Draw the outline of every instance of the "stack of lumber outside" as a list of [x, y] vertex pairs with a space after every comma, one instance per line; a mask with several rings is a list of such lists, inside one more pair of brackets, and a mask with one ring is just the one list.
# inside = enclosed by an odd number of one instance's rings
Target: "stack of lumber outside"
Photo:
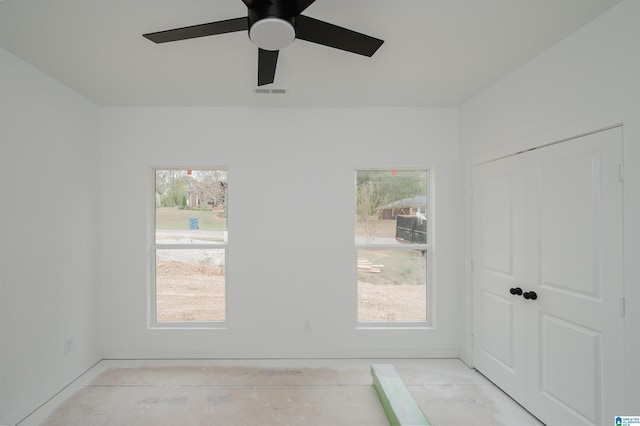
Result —
[[374, 273], [379, 273], [381, 272], [381, 268], [384, 268], [384, 265], [380, 264], [374, 264], [370, 261], [364, 258], [358, 258], [358, 264], [357, 262], [358, 271]]

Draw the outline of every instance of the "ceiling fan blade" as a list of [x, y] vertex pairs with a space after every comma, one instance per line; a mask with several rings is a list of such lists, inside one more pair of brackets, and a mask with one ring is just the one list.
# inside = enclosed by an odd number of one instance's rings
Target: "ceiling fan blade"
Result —
[[293, 0], [294, 5], [295, 9], [295, 14], [296, 16], [300, 14], [316, 1], [317, 0]]
[[162, 43], [201, 37], [234, 32], [248, 30], [248, 17], [241, 17], [232, 19], [191, 26], [145, 34], [143, 34], [144, 37], [156, 43]]
[[245, 5], [249, 8], [253, 8], [260, 5], [270, 4], [274, 3], [270, 0], [242, 0]]
[[376, 38], [306, 16], [301, 15], [296, 18], [296, 38], [315, 43], [358, 54], [371, 57], [385, 41]]
[[277, 62], [279, 51], [270, 51], [262, 49], [259, 49], [258, 70], [258, 86], [260, 86], [273, 83], [274, 81]]

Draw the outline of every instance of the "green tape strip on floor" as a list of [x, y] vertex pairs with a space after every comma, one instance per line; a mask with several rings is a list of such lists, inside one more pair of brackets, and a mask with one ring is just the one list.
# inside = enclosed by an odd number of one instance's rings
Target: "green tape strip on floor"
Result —
[[391, 426], [430, 426], [429, 422], [406, 387], [393, 366], [389, 364], [371, 364], [371, 371], [374, 386], [387, 416]]

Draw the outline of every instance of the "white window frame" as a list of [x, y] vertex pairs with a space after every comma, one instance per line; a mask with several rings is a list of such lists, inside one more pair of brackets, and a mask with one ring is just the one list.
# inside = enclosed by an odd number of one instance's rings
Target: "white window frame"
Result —
[[432, 290], [433, 276], [432, 260], [434, 256], [433, 231], [435, 227], [433, 226], [434, 220], [433, 207], [434, 203], [433, 172], [432, 168], [421, 166], [417, 167], [360, 167], [355, 169], [354, 176], [354, 191], [356, 191], [354, 198], [354, 238], [357, 224], [357, 172], [362, 171], [426, 171], [426, 203], [425, 214], [427, 222], [426, 244], [403, 244], [399, 246], [395, 244], [367, 243], [358, 243], [354, 241], [354, 248], [355, 252], [354, 261], [357, 277], [357, 258], [358, 250], [426, 250], [425, 254], [426, 270], [425, 296], [426, 319], [418, 321], [389, 320], [385, 321], [360, 321], [358, 317], [358, 311], [359, 297], [356, 277], [356, 298], [355, 302], [356, 312], [356, 329], [366, 330], [377, 329], [430, 329], [434, 327], [434, 291]]
[[[156, 238], [156, 214], [155, 210], [156, 202], [156, 170], [182, 170], [213, 171], [217, 170], [226, 171], [228, 180], [228, 167], [222, 167], [177, 166], [151, 166], [150, 171], [151, 180], [150, 191], [150, 233], [150, 244], [149, 248], [150, 266], [150, 276], [148, 292], [148, 329], [227, 329], [229, 314], [227, 271], [228, 261], [228, 212], [226, 220], [227, 237], [223, 243], [191, 244], [158, 244]], [[163, 250], [176, 249], [180, 250], [209, 249], [223, 249], [225, 254], [225, 320], [217, 321], [157, 321], [157, 314], [156, 276], [157, 266], [157, 258], [156, 253], [158, 249]], [[226, 198], [227, 208], [229, 204], [229, 192], [227, 188]]]

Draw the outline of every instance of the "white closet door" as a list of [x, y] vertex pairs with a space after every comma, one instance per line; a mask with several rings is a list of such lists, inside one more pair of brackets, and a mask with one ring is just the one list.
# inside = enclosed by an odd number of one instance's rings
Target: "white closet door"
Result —
[[618, 168], [622, 161], [622, 128], [616, 128], [527, 153], [526, 200], [527, 282], [524, 288], [526, 292], [536, 292], [537, 300], [526, 300], [527, 348], [526, 407], [543, 421], [551, 425], [596, 425], [613, 424], [614, 415], [621, 413], [623, 398], [623, 319], [620, 312], [620, 299], [623, 295], [622, 266], [623, 253], [622, 204], [622, 185]]
[[516, 400], [524, 405], [525, 387], [525, 300], [516, 292], [523, 292], [525, 281], [525, 259], [522, 254], [525, 249], [525, 207], [524, 162], [520, 155], [478, 166], [473, 168], [473, 225], [474, 339], [474, 366]]

